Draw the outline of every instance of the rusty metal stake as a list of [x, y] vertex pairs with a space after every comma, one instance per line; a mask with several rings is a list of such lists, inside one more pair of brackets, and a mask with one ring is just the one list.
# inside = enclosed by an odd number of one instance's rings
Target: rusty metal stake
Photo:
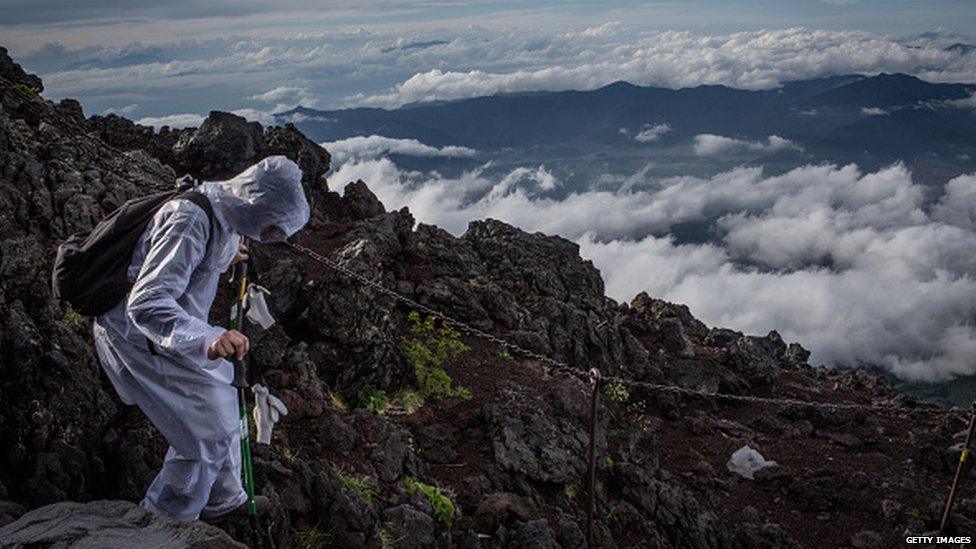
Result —
[[963, 468], [970, 455], [970, 445], [976, 423], [976, 400], [972, 405], [972, 412], [963, 448], [952, 483], [940, 524], [940, 533], [945, 533], [949, 522], [951, 511], [956, 495], [958, 484], [962, 474]]
[[597, 418], [597, 408], [601, 378], [600, 371], [595, 368], [590, 370], [590, 374], [593, 386], [592, 391], [590, 414], [590, 426], [588, 456], [588, 479], [587, 526], [586, 533], [587, 547], [590, 549], [594, 548], [593, 533], [595, 506], [594, 502], [595, 496], [596, 442]]

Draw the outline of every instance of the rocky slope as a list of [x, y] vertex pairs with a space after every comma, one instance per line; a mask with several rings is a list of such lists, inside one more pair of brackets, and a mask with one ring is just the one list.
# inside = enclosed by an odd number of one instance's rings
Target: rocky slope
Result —
[[[627, 305], [606, 298], [600, 274], [569, 240], [524, 232], [495, 220], [476, 221], [461, 238], [415, 221], [408, 210], [387, 211], [362, 181], [332, 192], [325, 179], [330, 155], [291, 127], [269, 128], [217, 111], [198, 129], [153, 131], [116, 116], [86, 118], [77, 102], [48, 103], [36, 95], [43, 85], [0, 52], [0, 380], [0, 544], [49, 543], [63, 517], [97, 516], [108, 529], [134, 524], [156, 533], [166, 530], [156, 520], [138, 518], [123, 503], [49, 507], [21, 517], [26, 511], [59, 501], [138, 500], [161, 461], [165, 444], [138, 411], [122, 406], [101, 373], [90, 344], [90, 323], [52, 301], [48, 277], [55, 244], [73, 232], [84, 230], [124, 200], [171, 184], [175, 174], [223, 177], [269, 154], [286, 154], [301, 164], [315, 213], [302, 241], [348, 268], [437, 310], [581, 369], [599, 368], [605, 375], [736, 394], [756, 394], [822, 402], [873, 402], [917, 406], [921, 413], [879, 414], [680, 397], [610, 382], [602, 389], [597, 440], [596, 541], [600, 547], [882, 547], [932, 528], [949, 482], [965, 417], [925, 414], [926, 406], [891, 390], [886, 381], [870, 374], [811, 367], [801, 346], [784, 342], [775, 332], [759, 337], [702, 325], [687, 308], [641, 294]], [[267, 332], [253, 334], [252, 374], [285, 401], [290, 410], [270, 446], [255, 450], [257, 488], [279, 505], [263, 523], [257, 544], [270, 547], [583, 547], [589, 385], [584, 381], [414, 317], [410, 309], [288, 249], [265, 247], [254, 252], [280, 323]], [[746, 443], [779, 464], [747, 480], [725, 469], [731, 453]], [[973, 532], [976, 503], [965, 483], [955, 522], [962, 533]], [[251, 542], [246, 521], [220, 526], [241, 542]], [[221, 296], [213, 318], [223, 319], [227, 296]], [[99, 142], [129, 151], [130, 162]], [[35, 538], [24, 538], [25, 521], [34, 525]]]

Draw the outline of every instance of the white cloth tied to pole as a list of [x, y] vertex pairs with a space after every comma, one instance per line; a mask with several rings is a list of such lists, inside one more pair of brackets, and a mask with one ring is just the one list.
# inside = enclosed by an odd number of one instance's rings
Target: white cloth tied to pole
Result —
[[284, 403], [279, 399], [270, 393], [268, 389], [262, 385], [256, 383], [252, 388], [255, 398], [255, 405], [253, 411], [253, 417], [256, 427], [256, 438], [258, 443], [263, 444], [270, 444], [274, 425], [279, 421], [281, 416], [287, 415], [288, 411]]
[[250, 284], [247, 291], [245, 299], [246, 315], [247, 319], [253, 323], [258, 324], [261, 328], [266, 330], [277, 322], [270, 313], [266, 302], [265, 295], [270, 295], [270, 292], [265, 288], [256, 284]]

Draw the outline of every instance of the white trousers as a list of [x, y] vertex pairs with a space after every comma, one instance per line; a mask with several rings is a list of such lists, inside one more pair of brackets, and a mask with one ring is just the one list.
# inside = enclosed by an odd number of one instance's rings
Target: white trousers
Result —
[[103, 368], [124, 402], [138, 405], [170, 445], [162, 469], [149, 487], [141, 506], [153, 512], [183, 521], [190, 521], [202, 516], [218, 516], [234, 509], [247, 500], [241, 481], [240, 425], [238, 414], [236, 389], [229, 384], [216, 382], [202, 371], [198, 382], [188, 368], [162, 356], [152, 355], [107, 331], [96, 323], [94, 331], [96, 347]]

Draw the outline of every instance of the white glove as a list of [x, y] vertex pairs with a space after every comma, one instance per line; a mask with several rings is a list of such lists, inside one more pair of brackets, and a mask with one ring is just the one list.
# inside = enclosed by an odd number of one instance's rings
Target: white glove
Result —
[[246, 311], [246, 318], [253, 323], [258, 324], [261, 328], [266, 330], [272, 326], [276, 322], [270, 313], [264, 296], [271, 293], [264, 287], [254, 284], [249, 284], [245, 299]]
[[268, 389], [262, 385], [257, 384], [252, 386], [252, 388], [255, 398], [255, 405], [253, 411], [253, 417], [256, 427], [256, 434], [257, 442], [261, 444], [270, 444], [274, 425], [279, 421], [280, 417], [288, 413], [287, 408], [281, 400], [270, 394]]

